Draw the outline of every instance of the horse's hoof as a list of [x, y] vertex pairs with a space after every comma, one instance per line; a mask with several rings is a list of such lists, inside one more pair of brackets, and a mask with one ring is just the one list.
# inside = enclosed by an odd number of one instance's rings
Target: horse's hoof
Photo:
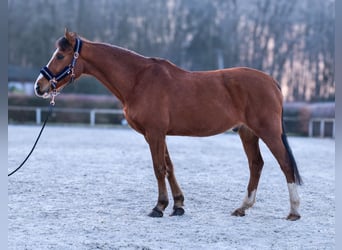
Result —
[[163, 217], [163, 212], [161, 211], [156, 207], [152, 209], [152, 210], [148, 215], [149, 217], [158, 218]]
[[185, 210], [181, 207], [177, 207], [178, 208], [174, 208], [173, 212], [169, 215], [171, 216], [182, 216], [185, 212]]
[[292, 214], [290, 213], [287, 217], [286, 219], [290, 221], [295, 221], [300, 219], [302, 217], [298, 214]]
[[232, 211], [231, 215], [241, 217], [245, 216], [245, 211], [244, 210], [239, 208], [240, 209], [236, 209], [233, 213]]

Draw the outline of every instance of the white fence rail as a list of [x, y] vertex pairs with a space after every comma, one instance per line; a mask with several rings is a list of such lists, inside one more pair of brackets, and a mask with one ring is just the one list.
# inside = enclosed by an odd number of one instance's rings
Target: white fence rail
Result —
[[[94, 126], [96, 123], [96, 114], [106, 114], [123, 115], [123, 110], [121, 109], [90, 109], [70, 108], [59, 108], [55, 107], [53, 111], [56, 112], [78, 113], [84, 113], [89, 114], [89, 121], [91, 126]], [[36, 124], [41, 124], [42, 122], [42, 113], [43, 111], [47, 111], [50, 109], [47, 107], [32, 107], [12, 106], [8, 106], [8, 110], [17, 111], [30, 111], [35, 112], [36, 122]]]
[[91, 109], [90, 112], [90, 125], [93, 126], [95, 125], [96, 115], [97, 113], [102, 114], [116, 114], [123, 115], [123, 110], [119, 109]]

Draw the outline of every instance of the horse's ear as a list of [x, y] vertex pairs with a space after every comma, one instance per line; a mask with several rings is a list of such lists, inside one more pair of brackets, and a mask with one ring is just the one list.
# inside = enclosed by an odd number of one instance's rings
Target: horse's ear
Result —
[[67, 27], [65, 27], [64, 32], [64, 37], [66, 37], [66, 36], [69, 31]]
[[65, 28], [65, 31], [64, 36], [68, 41], [70, 44], [74, 44], [75, 39], [76, 35], [77, 34], [73, 32], [69, 32], [67, 28]]

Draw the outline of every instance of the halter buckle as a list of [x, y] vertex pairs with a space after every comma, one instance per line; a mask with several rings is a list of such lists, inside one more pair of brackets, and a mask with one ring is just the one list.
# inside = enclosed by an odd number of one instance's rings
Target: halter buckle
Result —
[[77, 59], [78, 59], [79, 56], [79, 52], [75, 51], [77, 52], [74, 52], [74, 58]]
[[58, 83], [55, 77], [53, 78], [49, 81], [51, 86], [52, 86], [53, 90], [56, 90], [57, 86], [57, 82]]

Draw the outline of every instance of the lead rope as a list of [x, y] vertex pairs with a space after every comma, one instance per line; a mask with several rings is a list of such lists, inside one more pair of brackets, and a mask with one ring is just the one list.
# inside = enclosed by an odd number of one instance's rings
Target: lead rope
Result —
[[16, 172], [23, 166], [30, 156], [34, 150], [38, 142], [46, 124], [52, 112], [53, 108], [55, 104], [55, 103], [54, 99], [56, 95], [54, 94], [52, 94], [52, 98], [50, 102], [50, 105], [48, 114], [47, 114], [42, 127], [36, 140], [31, 150], [25, 159], [20, 165], [19, 167], [18, 167], [10, 173], [9, 172], [8, 177], [15, 173]]

